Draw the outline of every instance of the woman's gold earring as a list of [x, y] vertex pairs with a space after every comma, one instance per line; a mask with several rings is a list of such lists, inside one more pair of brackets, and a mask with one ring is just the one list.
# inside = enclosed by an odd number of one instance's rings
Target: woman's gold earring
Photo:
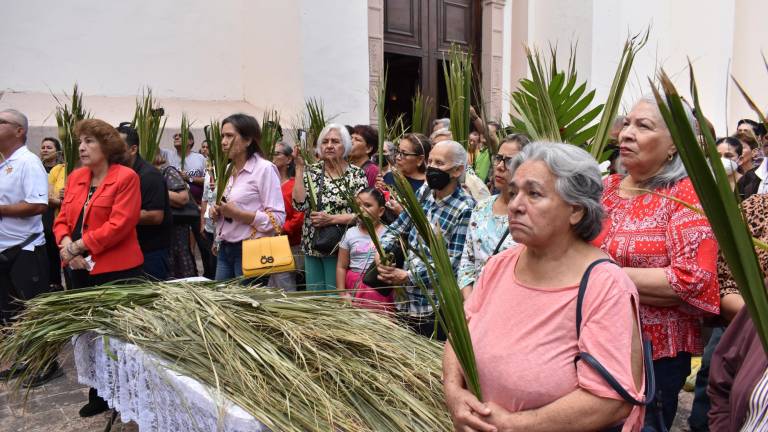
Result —
[[671, 161], [672, 161], [674, 157], [674, 153], [670, 153], [668, 156], [668, 160]]

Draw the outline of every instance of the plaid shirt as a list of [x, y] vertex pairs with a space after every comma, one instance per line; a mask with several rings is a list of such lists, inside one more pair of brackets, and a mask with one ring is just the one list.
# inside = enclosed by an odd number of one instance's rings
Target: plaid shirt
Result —
[[[439, 226], [443, 235], [447, 242], [447, 247], [454, 275], [458, 272], [460, 261], [464, 246], [469, 222], [476, 201], [459, 186], [452, 194], [442, 199], [436, 199], [425, 184], [415, 193], [422, 203], [426, 215], [433, 225]], [[405, 287], [408, 301], [398, 304], [399, 311], [418, 316], [432, 314], [432, 309], [429, 299], [423, 295], [421, 290], [414, 281], [421, 280], [434, 301], [436, 301], [433, 289], [429, 280], [425, 263], [410, 250], [406, 257], [406, 262], [410, 285]], [[392, 250], [397, 246], [401, 235], [407, 235], [407, 242], [412, 245], [422, 242], [407, 213], [403, 212], [394, 223], [389, 226], [386, 232], [382, 237], [382, 245], [385, 250]]]

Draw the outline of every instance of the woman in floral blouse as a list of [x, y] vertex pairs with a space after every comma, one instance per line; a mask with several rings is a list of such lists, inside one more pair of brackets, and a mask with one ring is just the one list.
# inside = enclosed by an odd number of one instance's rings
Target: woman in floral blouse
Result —
[[[345, 159], [352, 146], [351, 138], [345, 127], [339, 124], [328, 124], [320, 133], [317, 141], [320, 161], [305, 168], [304, 162], [297, 152], [295, 159], [296, 167], [296, 177], [304, 180], [295, 182], [293, 192], [293, 205], [296, 210], [306, 212], [302, 232], [302, 251], [305, 255], [306, 286], [308, 290], [336, 290], [336, 250], [326, 255], [313, 247], [315, 236], [319, 228], [334, 225], [346, 226], [353, 223], [355, 216], [348, 204], [347, 195], [354, 196], [368, 184], [363, 170], [348, 163]], [[308, 191], [315, 191], [319, 209], [311, 208]]]
[[[604, 179], [603, 204], [606, 214], [602, 233], [593, 241], [622, 266], [636, 286], [640, 296], [640, 312], [644, 337], [651, 341], [653, 349], [653, 367], [666, 425], [671, 428], [678, 404], [678, 394], [690, 372], [690, 357], [702, 353], [701, 325], [704, 315], [720, 313], [716, 265], [718, 246], [706, 217], [663, 195], [673, 197], [698, 207], [699, 201], [654, 99], [644, 98], [637, 102], [625, 120], [619, 136], [620, 161], [627, 172], [626, 176], [615, 174]], [[691, 124], [696, 122], [689, 113]]]
[[519, 134], [513, 134], [503, 139], [493, 160], [493, 180], [495, 188], [499, 193], [478, 202], [473, 211], [468, 228], [466, 240], [461, 258], [458, 274], [459, 285], [462, 289], [462, 295], [466, 299], [472, 291], [474, 283], [488, 260], [492, 256], [503, 236], [505, 238], [497, 252], [503, 251], [516, 244], [508, 234], [507, 211], [509, 200], [509, 172], [506, 165], [529, 141], [525, 135]]

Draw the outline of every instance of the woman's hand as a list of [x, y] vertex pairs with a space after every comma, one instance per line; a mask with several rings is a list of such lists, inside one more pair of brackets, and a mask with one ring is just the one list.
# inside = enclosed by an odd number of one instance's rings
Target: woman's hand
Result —
[[88, 264], [82, 256], [76, 256], [70, 260], [68, 264], [71, 269], [76, 270], [88, 270]]
[[469, 391], [457, 385], [446, 385], [444, 388], [446, 404], [453, 421], [455, 431], [466, 432], [482, 431], [495, 432], [499, 429], [489, 422], [484, 418], [492, 413], [491, 409], [480, 401]]
[[221, 216], [226, 218], [237, 219], [239, 214], [241, 210], [235, 203], [231, 202], [226, 202], [218, 206], [217, 209]]
[[388, 190], [388, 186], [383, 180], [383, 175], [379, 172], [376, 177], [375, 183], [375, 187], [380, 190]]
[[213, 203], [209, 203], [209, 216], [210, 216], [212, 220], [218, 220], [220, 215], [219, 212], [220, 205], [215, 204]]
[[61, 261], [66, 264], [74, 257], [67, 249], [67, 246], [72, 243], [72, 239], [68, 236], [64, 237], [59, 245], [59, 249]]
[[391, 266], [382, 265], [377, 257], [377, 262], [378, 280], [379, 280], [391, 286], [401, 286], [409, 284], [409, 275], [407, 271]]
[[313, 226], [318, 227], [322, 227], [335, 224], [334, 214], [333, 216], [323, 211], [318, 212], [310, 212], [310, 219]]
[[294, 163], [295, 168], [299, 169], [303, 172], [304, 167], [305, 163], [302, 157], [300, 152], [299, 147], [301, 144], [300, 143], [295, 146], [294, 145], [293, 154]]
[[403, 212], [403, 208], [400, 204], [396, 199], [393, 198], [391, 199], [385, 203], [385, 206], [398, 215], [402, 213]]

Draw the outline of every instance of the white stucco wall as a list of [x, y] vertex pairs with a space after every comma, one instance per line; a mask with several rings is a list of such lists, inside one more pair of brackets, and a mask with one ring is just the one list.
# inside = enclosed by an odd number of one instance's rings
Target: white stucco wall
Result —
[[511, 21], [518, 21], [515, 10], [526, 10], [520, 3], [527, 5], [527, 31], [522, 35], [514, 27], [510, 62], [511, 88], [515, 87], [515, 65], [521, 55], [514, 46], [525, 41], [543, 47], [549, 42], [558, 42], [560, 47], [559, 58], [565, 57], [568, 42], [577, 38], [579, 45], [577, 66], [580, 77], [597, 90], [597, 100], [604, 100], [616, 70], [623, 44], [628, 34], [640, 32], [651, 24], [650, 40], [637, 57], [623, 100], [623, 109], [627, 110], [639, 96], [650, 92], [648, 77], [653, 78], [660, 66], [672, 77], [680, 92], [690, 100], [687, 61], [691, 60], [695, 71], [703, 110], [715, 126], [719, 135], [734, 131], [736, 119], [746, 116], [754, 118], [734, 88], [727, 89], [730, 71], [743, 80], [758, 103], [768, 108], [768, 74], [760, 56], [760, 50], [768, 50], [768, 30], [762, 22], [768, 13], [768, 2], [757, 0], [648, 0], [641, 2], [630, 0], [543, 0], [510, 0], [513, 4]]
[[301, 46], [302, 60], [303, 90], [306, 97], [320, 97], [325, 103], [326, 111], [332, 115], [337, 115], [335, 122], [350, 124], [367, 124], [369, 117], [368, 11], [367, 2], [362, 0], [302, 0], [300, 26], [302, 34]]
[[176, 129], [181, 112], [187, 112], [199, 125], [239, 110], [260, 117], [263, 109], [278, 109], [284, 128], [292, 128], [306, 98], [317, 97], [323, 99], [328, 114], [337, 115], [336, 121], [349, 124], [366, 123], [368, 118], [368, 54], [367, 5], [365, 1], [333, 0], [225, 0], [214, 2], [203, 0], [133, 0], [129, 2], [106, 2], [94, 0], [31, 0], [20, 2], [4, 1], [0, 21], [0, 39], [4, 40], [4, 54], [9, 61], [0, 66], [0, 107], [16, 106], [29, 115], [32, 125], [51, 133], [55, 103], [49, 92], [71, 91], [73, 82], [78, 83], [94, 116], [113, 123], [132, 117], [135, 97], [146, 86], [151, 87], [169, 115], [168, 130]]
[[219, 100], [223, 99], [242, 100], [242, 67], [221, 67], [234, 60], [239, 64], [242, 26], [240, 22], [241, 0], [206, 1], [198, 0], [106, 2], [95, 0], [27, 0], [3, 2], [0, 18], [0, 36], [4, 42], [3, 49], [6, 60], [0, 70], [0, 87], [17, 91], [43, 92], [69, 90], [75, 80], [92, 94], [110, 96], [135, 95], [142, 86], [150, 85], [157, 93], [170, 97]]

